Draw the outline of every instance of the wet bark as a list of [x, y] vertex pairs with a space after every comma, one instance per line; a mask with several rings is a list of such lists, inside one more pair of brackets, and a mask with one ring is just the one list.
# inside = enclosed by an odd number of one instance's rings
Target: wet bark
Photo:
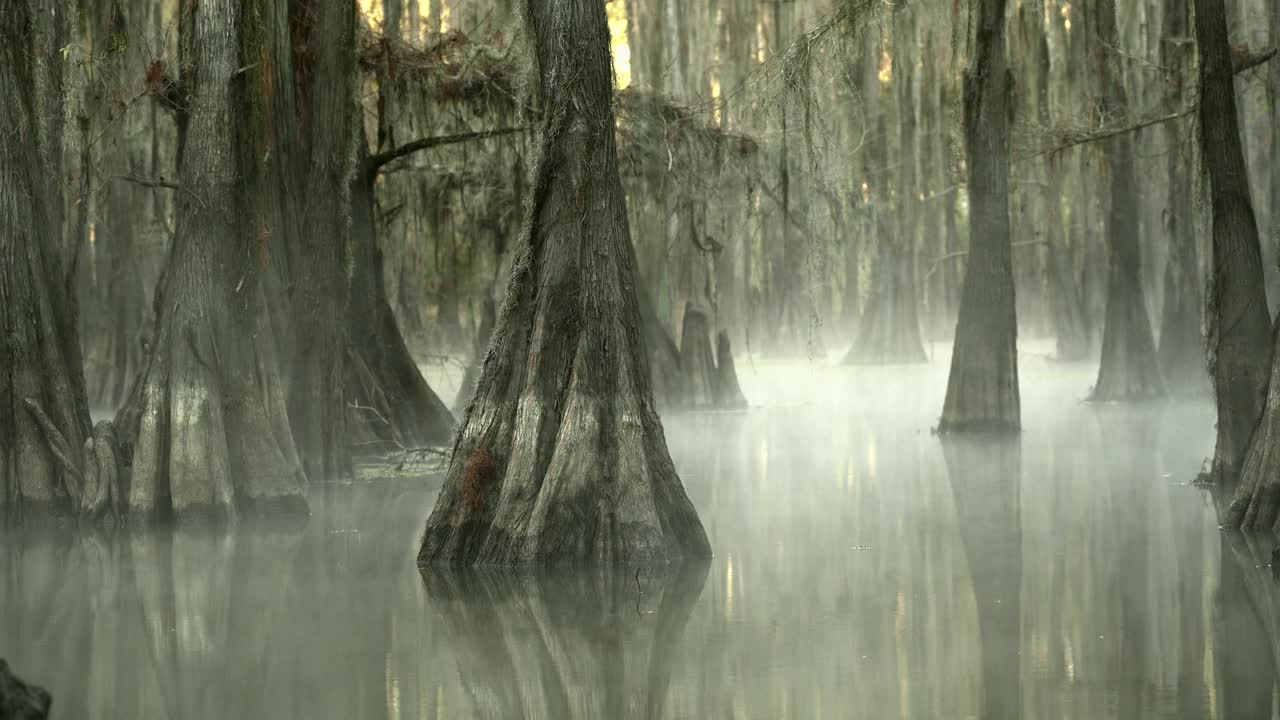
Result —
[[253, 123], [232, 123], [232, 117], [261, 117], [244, 109], [250, 95], [235, 80], [241, 67], [242, 16], [226, 3], [183, 5], [184, 86], [190, 93], [189, 133], [183, 149], [176, 237], [163, 293], [155, 347], [130, 399], [116, 419], [124, 443], [132, 450], [132, 469], [128, 492], [129, 511], [143, 516], [158, 513], [227, 515], [238, 505], [302, 509], [305, 477], [293, 443], [263, 290], [266, 261], [259, 255], [254, 196], [264, 189], [247, 171], [255, 141]]
[[[52, 63], [62, 63], [56, 49], [66, 37], [67, 18], [63, 5], [25, 0], [0, 6], [0, 96], [7, 100], [0, 104], [0, 337], [6, 338], [0, 345], [0, 511], [22, 514], [42, 509], [63, 512], [80, 502], [83, 479], [81, 447], [91, 435], [75, 309], [70, 289], [74, 287], [62, 254], [58, 162], [61, 151], [61, 135], [43, 124], [40, 90], [57, 96], [62, 92], [59, 78], [42, 77]], [[36, 47], [33, 36], [55, 43]]]
[[[1126, 134], [1107, 141], [1104, 149], [1110, 176], [1110, 205], [1106, 221], [1106, 235], [1110, 253], [1106, 305], [1100, 368], [1091, 399], [1095, 401], [1134, 401], [1162, 397], [1166, 391], [1160, 371], [1141, 281], [1141, 252], [1138, 220], [1140, 211], [1134, 153], [1133, 139]], [[1120, 71], [1121, 46], [1116, 28], [1116, 0], [1098, 0], [1093, 18], [1100, 47], [1097, 54], [1098, 70], [1102, 92], [1100, 110], [1102, 118], [1122, 118], [1128, 114], [1128, 101]]]
[[444, 484], [425, 531], [418, 564], [488, 565], [659, 562], [711, 555], [707, 538], [671, 462], [654, 404], [645, 335], [635, 283], [637, 276], [617, 162], [608, 25], [603, 4], [581, 0], [529, 0], [526, 7], [536, 46], [537, 78], [544, 108], [538, 135], [534, 182], [510, 280], [474, 397], [457, 435]]
[[[1168, 175], [1169, 189], [1164, 215], [1164, 230], [1169, 251], [1165, 270], [1159, 353], [1161, 368], [1171, 393], [1182, 396], [1200, 396], [1208, 390], [1204, 343], [1201, 327], [1202, 308], [1201, 273], [1194, 230], [1192, 181], [1196, 167], [1180, 142], [1186, 126], [1176, 121], [1165, 128], [1168, 147]], [[1189, 4], [1183, 0], [1165, 0], [1163, 14], [1163, 38], [1160, 55], [1162, 66], [1170, 69], [1168, 106], [1174, 111], [1181, 110], [1186, 101], [1183, 78], [1190, 65], [1189, 50], [1182, 43], [1189, 33]]]
[[[1221, 0], [1195, 0], [1195, 31], [1200, 53], [1201, 95], [1199, 109], [1202, 156], [1209, 174], [1212, 205], [1212, 275], [1208, 296], [1209, 362], [1218, 409], [1217, 440], [1212, 472], [1222, 481], [1229, 484], [1237, 480], [1249, 441], [1263, 409], [1272, 347], [1268, 339], [1270, 320], [1267, 309], [1258, 232], [1249, 190], [1245, 158], [1240, 142], [1225, 11]], [[1265, 462], [1268, 445], [1265, 416], [1253, 462]], [[1248, 490], [1263, 485], [1256, 476], [1241, 479], [1239, 502], [1246, 500]], [[1258, 466], [1255, 470], [1274, 477], [1273, 467]], [[1260, 507], [1262, 521], [1275, 512]]]
[[1020, 401], [1017, 364], [1017, 328], [1009, 214], [1008, 147], [1009, 103], [1012, 79], [1005, 60], [1005, 0], [984, 0], [979, 7], [974, 58], [964, 80], [964, 116], [970, 209], [970, 251], [962, 294], [949, 380], [939, 432], [989, 431], [1014, 433], [1020, 429]]
[[52, 702], [50, 694], [45, 690], [35, 685], [26, 683], [14, 675], [5, 661], [0, 658], [0, 716], [7, 720], [42, 720], [48, 717]]

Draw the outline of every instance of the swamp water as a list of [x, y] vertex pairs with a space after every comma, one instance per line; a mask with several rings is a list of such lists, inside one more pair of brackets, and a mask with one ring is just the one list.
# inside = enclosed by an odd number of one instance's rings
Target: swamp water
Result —
[[[1033, 352], [1021, 357], [1024, 434], [1014, 441], [940, 439], [929, 432], [941, 409], [948, 362], [943, 350], [926, 367], [870, 368], [737, 361], [750, 411], [664, 415], [668, 446], [716, 551], [710, 564], [672, 569], [514, 577], [488, 572], [420, 575], [414, 564], [417, 541], [440, 481], [428, 469], [407, 473], [367, 467], [357, 481], [313, 485], [311, 518], [292, 522], [246, 521], [229, 530], [198, 529], [83, 535], [68, 529], [7, 530], [0, 534], [0, 653], [22, 677], [52, 690], [56, 718], [341, 718], [1020, 718], [1270, 718], [1276, 682], [1271, 647], [1280, 625], [1280, 589], [1268, 566], [1271, 544], [1222, 534], [1206, 492], [1189, 484], [1213, 449], [1213, 412], [1207, 403], [1121, 407], [1084, 404], [1095, 367], [1056, 364]], [[458, 380], [433, 374], [442, 397], [451, 397]]]

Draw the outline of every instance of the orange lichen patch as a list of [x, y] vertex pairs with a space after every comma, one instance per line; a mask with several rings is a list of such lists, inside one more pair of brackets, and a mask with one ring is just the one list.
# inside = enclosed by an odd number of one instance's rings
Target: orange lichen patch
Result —
[[461, 489], [463, 501], [469, 513], [483, 513], [486, 508], [486, 496], [488, 489], [497, 481], [497, 468], [487, 451], [482, 448], [475, 451], [470, 458], [465, 469]]
[[156, 93], [163, 90], [165, 83], [163, 62], [159, 59], [153, 59], [149, 66], [145, 78], [145, 87], [148, 92]]

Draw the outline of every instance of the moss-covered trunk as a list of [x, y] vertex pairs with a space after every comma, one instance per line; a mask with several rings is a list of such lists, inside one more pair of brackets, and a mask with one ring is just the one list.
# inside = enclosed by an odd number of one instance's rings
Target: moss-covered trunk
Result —
[[657, 562], [710, 555], [707, 538], [671, 462], [654, 403], [624, 198], [617, 168], [608, 27], [603, 4], [581, 0], [529, 0], [526, 7], [536, 46], [537, 80], [544, 107], [531, 195], [511, 277], [477, 387], [455, 443], [444, 485], [427, 524], [419, 564], [512, 564]]

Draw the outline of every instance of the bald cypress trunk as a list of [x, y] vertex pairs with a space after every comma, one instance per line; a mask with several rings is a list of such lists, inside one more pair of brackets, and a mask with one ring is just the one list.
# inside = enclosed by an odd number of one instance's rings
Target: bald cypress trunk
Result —
[[[1232, 510], [1232, 522], [1269, 528], [1276, 511], [1274, 498], [1269, 500], [1268, 488], [1274, 488], [1275, 468], [1267, 459], [1274, 441], [1268, 420], [1276, 403], [1267, 396], [1270, 318], [1267, 307], [1257, 226], [1249, 191], [1244, 152], [1240, 141], [1225, 10], [1221, 0], [1195, 0], [1195, 31], [1200, 54], [1201, 94], [1199, 112], [1202, 155], [1210, 177], [1213, 223], [1211, 284], [1208, 301], [1210, 363], [1218, 409], [1217, 442], [1212, 470], [1223, 483], [1241, 481]], [[1265, 399], [1268, 406], [1262, 427], [1255, 430]], [[1254, 465], [1253, 471], [1240, 475], [1242, 462]], [[1245, 514], [1255, 493], [1263, 493], [1258, 502]], [[1244, 456], [1252, 435], [1255, 439], [1247, 461]]]
[[[1107, 140], [1104, 149], [1110, 178], [1110, 206], [1106, 220], [1106, 235], [1110, 253], [1105, 318], [1100, 368], [1091, 399], [1097, 401], [1133, 401], [1161, 397], [1167, 392], [1160, 371], [1141, 281], [1141, 252], [1139, 232], [1139, 202], [1132, 136], [1126, 134]], [[1101, 118], [1111, 120], [1128, 116], [1128, 101], [1120, 71], [1121, 48], [1116, 22], [1116, 0], [1096, 0], [1090, 22], [1094, 24], [1098, 42], [1097, 65], [1102, 93]]]
[[537, 80], [545, 111], [539, 129], [533, 187], [509, 285], [474, 397], [457, 436], [443, 488], [426, 526], [419, 564], [479, 564], [620, 563], [710, 556], [707, 538], [671, 462], [654, 404], [624, 198], [617, 168], [608, 27], [603, 4], [589, 0], [528, 0], [526, 9], [536, 48]]
[[0, 510], [21, 513], [41, 509], [66, 510], [80, 500], [82, 445], [91, 436], [75, 310], [61, 239], [59, 158], [61, 154], [61, 129], [48, 121], [46, 97], [61, 98], [60, 58], [56, 50], [65, 44], [68, 19], [63, 4], [36, 0], [16, 0], [0, 5], [0, 97], [6, 100], [0, 104], [0, 338], [0, 456]]
[[939, 432], [1020, 430], [1020, 403], [1017, 363], [1017, 330], [1009, 216], [1008, 149], [1009, 98], [1011, 78], [1005, 60], [1005, 0], [984, 0], [979, 7], [975, 53], [964, 83], [964, 120], [969, 176], [970, 252], [962, 295], [948, 387]]
[[303, 186], [306, 199], [290, 291], [293, 336], [288, 367], [288, 407], [295, 440], [308, 476], [316, 480], [351, 474], [351, 458], [346, 433], [347, 403], [344, 391], [344, 354], [333, 349], [345, 347], [349, 294], [350, 184], [354, 169], [355, 106], [354, 101], [355, 45], [355, 4], [302, 0], [293, 10], [294, 68], [303, 101], [299, 125], [304, 142], [299, 145], [308, 152]]
[[[374, 179], [372, 170], [364, 166], [351, 183], [351, 249], [352, 255], [351, 294], [344, 324], [347, 351], [344, 366], [344, 395], [348, 403], [347, 427], [351, 437], [337, 439], [365, 454], [448, 443], [454, 427], [454, 419], [448, 408], [423, 377], [408, 348], [386, 294], [381, 246], [375, 222]], [[469, 383], [464, 379], [463, 390], [469, 393], [475, 384], [473, 376]], [[363, 131], [359, 130], [358, 142], [364, 143]]]
[[132, 448], [132, 472], [128, 495], [129, 510], [140, 515], [158, 512], [230, 514], [235, 506], [263, 505], [303, 509], [303, 470], [293, 442], [264, 298], [263, 279], [269, 268], [258, 238], [256, 197], [263, 189], [251, 170], [262, 114], [254, 111], [242, 54], [244, 19], [231, 2], [209, 1], [183, 4], [180, 10], [184, 72], [182, 83], [189, 96], [189, 123], [181, 167], [176, 240], [164, 285], [154, 349], [129, 402], [117, 418], [125, 440]]

